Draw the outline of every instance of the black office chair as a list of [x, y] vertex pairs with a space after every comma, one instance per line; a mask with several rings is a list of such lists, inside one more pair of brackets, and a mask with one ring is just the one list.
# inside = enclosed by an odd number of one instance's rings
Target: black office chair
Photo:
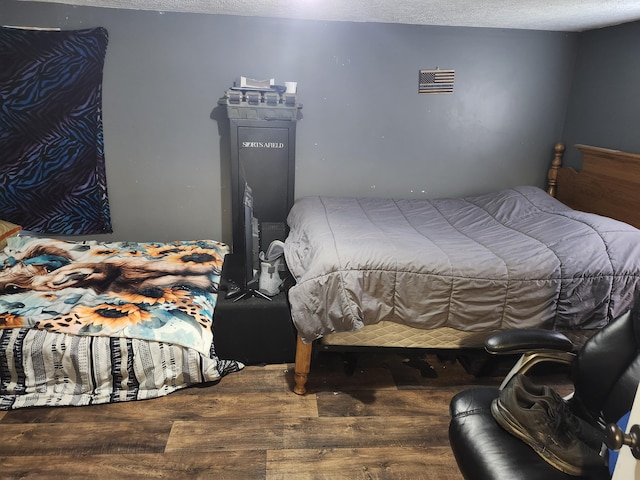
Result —
[[[498, 333], [487, 340], [486, 350], [494, 354], [519, 353], [523, 354], [500, 387], [502, 389], [516, 372], [524, 373], [540, 362], [554, 361], [569, 364], [575, 392], [568, 403], [574, 413], [588, 420], [603, 425], [614, 424], [631, 409], [640, 378], [640, 304], [612, 322], [589, 339], [577, 353], [572, 353], [573, 345], [565, 336], [556, 332], [540, 330], [517, 330]], [[611, 479], [606, 466], [583, 477], [571, 476], [556, 469], [536, 454], [532, 448], [499, 426], [491, 414], [491, 402], [500, 395], [497, 387], [476, 387], [461, 392], [454, 396], [450, 404], [449, 440], [460, 470], [466, 480], [527, 480]]]

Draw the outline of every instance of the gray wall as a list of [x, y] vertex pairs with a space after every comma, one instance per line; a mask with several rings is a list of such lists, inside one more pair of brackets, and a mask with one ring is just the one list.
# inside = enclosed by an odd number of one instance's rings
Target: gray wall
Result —
[[[66, 29], [105, 26], [110, 34], [103, 85], [105, 146], [108, 185], [114, 233], [97, 239], [142, 241], [204, 238], [231, 241], [227, 142], [224, 123], [215, 120], [216, 103], [237, 76], [297, 81], [303, 116], [297, 127], [296, 195], [327, 194], [420, 197], [449, 196], [483, 192], [512, 185], [529, 184], [543, 186], [554, 143], [561, 138], [579, 35], [549, 32], [308, 21], [103, 9], [5, 1], [0, 12], [0, 24], [58, 26]], [[418, 69], [456, 69], [455, 90], [453, 95], [418, 95]]]
[[581, 163], [579, 151], [571, 146], [577, 143], [632, 152], [640, 153], [640, 22], [581, 33], [574, 80], [568, 108], [564, 137], [568, 147], [565, 157], [567, 165], [579, 167]]

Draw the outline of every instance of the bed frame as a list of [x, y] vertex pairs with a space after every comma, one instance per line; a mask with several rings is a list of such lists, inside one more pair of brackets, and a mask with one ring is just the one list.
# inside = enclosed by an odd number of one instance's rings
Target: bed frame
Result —
[[[640, 228], [640, 154], [628, 153], [620, 151], [582, 145], [575, 145], [582, 152], [583, 164], [580, 173], [572, 168], [562, 167], [562, 157], [565, 150], [564, 144], [559, 143], [554, 146], [554, 156], [548, 172], [548, 193], [570, 207], [582, 211], [594, 213], [619, 220]], [[390, 322], [380, 322], [379, 324], [369, 325], [355, 332], [343, 332], [330, 334], [318, 341], [326, 345], [337, 346], [366, 346], [435, 349], [482, 348], [486, 337], [493, 332], [463, 332], [448, 328], [441, 328], [433, 330], [420, 330]], [[306, 384], [310, 370], [313, 347], [313, 343], [304, 343], [298, 336], [295, 363], [295, 384], [293, 391], [301, 396], [306, 393]], [[580, 344], [587, 338], [573, 338]]]
[[555, 146], [556, 153], [548, 175], [548, 193], [572, 208], [614, 218], [640, 228], [640, 154], [583, 145], [575, 145], [582, 152], [583, 164], [581, 171], [561, 166], [564, 146], [559, 144]]

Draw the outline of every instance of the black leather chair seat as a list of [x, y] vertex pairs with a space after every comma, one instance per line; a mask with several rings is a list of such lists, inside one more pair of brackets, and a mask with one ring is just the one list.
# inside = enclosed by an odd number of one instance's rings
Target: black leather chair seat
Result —
[[[616, 422], [631, 409], [640, 379], [640, 301], [636, 301], [632, 310], [614, 320], [590, 338], [577, 353], [573, 351], [571, 342], [554, 332], [518, 330], [500, 332], [492, 336], [486, 343], [486, 350], [495, 354], [519, 352], [523, 355], [503, 382], [502, 387], [517, 373], [526, 373], [536, 363], [550, 361], [571, 366], [570, 378], [574, 386], [574, 395], [567, 403], [574, 413], [587, 421], [603, 425]], [[608, 468], [604, 467], [580, 477], [565, 474], [547, 463], [531, 447], [502, 428], [491, 415], [491, 403], [499, 394], [499, 388], [475, 387], [456, 394], [450, 402], [450, 415], [449, 440], [460, 470], [466, 480], [566, 480], [582, 478], [591, 480], [610, 479]]]
[[450, 404], [451, 420], [449, 430], [450, 443], [458, 462], [459, 469], [465, 478], [483, 480], [568, 480], [582, 478], [591, 480], [610, 479], [609, 471], [604, 468], [590, 476], [578, 477], [566, 474], [556, 469], [538, 456], [531, 447], [513, 436], [501, 427], [494, 419], [490, 412], [491, 402], [500, 395], [498, 388], [486, 387], [479, 387], [463, 391], [454, 396]]
[[454, 396], [450, 403], [451, 421], [449, 425], [449, 438], [461, 472], [465, 478], [483, 480], [525, 480], [567, 480], [581, 478], [592, 480], [610, 479], [609, 472], [606, 468], [585, 477], [577, 477], [563, 473], [550, 465], [538, 456], [529, 445], [521, 441], [502, 428], [491, 416], [491, 402], [498, 397], [499, 389], [490, 387], [479, 387], [463, 391]]

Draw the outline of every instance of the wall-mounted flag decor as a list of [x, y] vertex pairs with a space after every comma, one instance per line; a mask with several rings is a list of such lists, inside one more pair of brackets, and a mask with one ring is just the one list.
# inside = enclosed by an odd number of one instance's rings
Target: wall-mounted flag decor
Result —
[[434, 70], [419, 70], [419, 93], [439, 94], [446, 93], [453, 93], [453, 89], [455, 70], [443, 70], [438, 69]]

